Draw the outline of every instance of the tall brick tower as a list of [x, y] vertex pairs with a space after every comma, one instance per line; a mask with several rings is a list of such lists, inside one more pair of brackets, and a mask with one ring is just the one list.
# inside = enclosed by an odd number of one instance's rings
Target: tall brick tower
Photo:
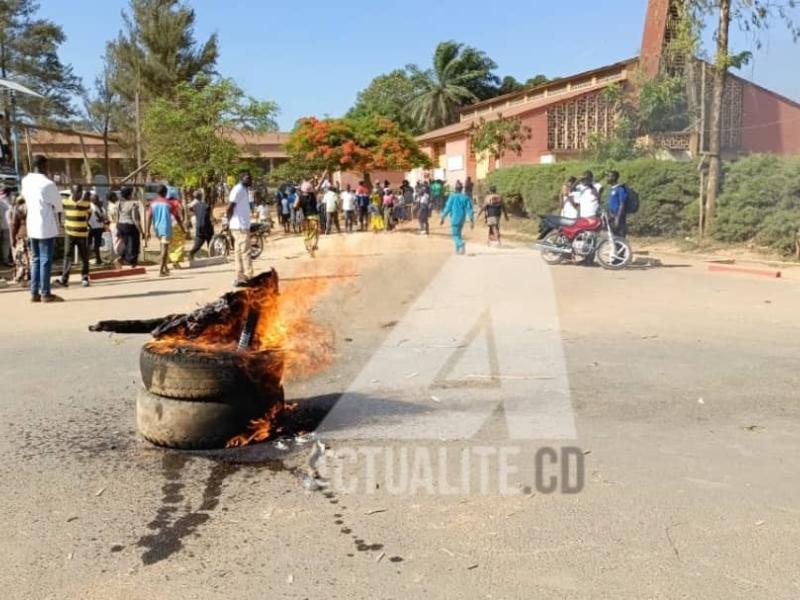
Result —
[[669, 57], [669, 46], [676, 32], [681, 16], [681, 10], [685, 0], [648, 0], [648, 6], [640, 55], [640, 68], [647, 77], [654, 77], [661, 71], [665, 69], [671, 70], [674, 65], [669, 64], [674, 57]]

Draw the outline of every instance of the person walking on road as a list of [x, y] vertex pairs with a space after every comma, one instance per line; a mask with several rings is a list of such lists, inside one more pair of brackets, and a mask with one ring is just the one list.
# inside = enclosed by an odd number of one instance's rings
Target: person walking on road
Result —
[[313, 190], [302, 191], [295, 202], [295, 209], [303, 215], [305, 228], [304, 239], [304, 244], [309, 255], [313, 258], [318, 249], [320, 229], [320, 224], [318, 204], [316, 196]]
[[289, 234], [292, 222], [292, 208], [293, 200], [290, 196], [290, 191], [286, 188], [280, 195], [279, 203], [277, 208], [280, 210], [280, 222], [284, 229], [284, 234]]
[[141, 219], [139, 203], [133, 199], [133, 189], [130, 187], [124, 187], [120, 193], [119, 212], [117, 226], [118, 233], [122, 241], [123, 249], [121, 257], [122, 263], [130, 265], [133, 268], [137, 268], [140, 250], [141, 233]]
[[96, 192], [86, 190], [84, 194], [85, 199], [90, 203], [89, 226], [89, 244], [90, 250], [94, 253], [95, 265], [102, 264], [100, 251], [103, 241], [103, 235], [107, 221], [106, 212], [102, 205], [100, 198]]
[[465, 254], [465, 243], [462, 237], [462, 232], [465, 223], [468, 217], [473, 228], [475, 216], [470, 199], [463, 192], [463, 186], [459, 181], [455, 187], [455, 191], [449, 196], [443, 211], [441, 215], [440, 224], [443, 225], [445, 220], [449, 215], [451, 227], [451, 234], [454, 241], [456, 253], [461, 255]]
[[377, 233], [384, 230], [385, 226], [383, 215], [382, 197], [377, 186], [370, 198], [370, 204], [369, 208], [370, 216], [370, 228], [373, 233]]
[[509, 219], [502, 197], [497, 192], [495, 186], [490, 186], [490, 193], [485, 199], [484, 204], [478, 213], [478, 217], [485, 213], [486, 221], [488, 228], [488, 243], [490, 245], [494, 241], [501, 246], [500, 223], [501, 216], [505, 216], [507, 222]]
[[62, 203], [57, 187], [45, 174], [47, 170], [47, 158], [42, 155], [36, 155], [33, 160], [33, 171], [25, 176], [21, 182], [21, 192], [27, 207], [26, 227], [30, 242], [31, 258], [31, 302], [60, 302], [64, 299], [51, 292], [51, 277], [55, 240], [59, 233], [59, 216], [63, 210]]
[[235, 285], [240, 286], [254, 276], [250, 246], [251, 211], [249, 189], [252, 185], [252, 178], [249, 171], [245, 170], [240, 173], [239, 181], [230, 192], [226, 214], [231, 232], [234, 238], [236, 271]]
[[464, 191], [465, 195], [469, 198], [472, 203], [474, 198], [473, 199], [474, 183], [469, 175], [466, 179], [464, 186]]
[[359, 231], [367, 231], [369, 224], [370, 194], [369, 190], [364, 181], [360, 181], [356, 191], [356, 202], [358, 210]]
[[432, 210], [441, 210], [442, 196], [444, 191], [444, 187], [442, 181], [437, 179], [431, 183], [430, 188], [432, 203]]
[[419, 193], [418, 200], [418, 216], [420, 231], [420, 235], [429, 235], [429, 222], [431, 203], [430, 193], [424, 186]]
[[340, 194], [340, 198], [344, 215], [346, 233], [352, 233], [354, 229], [355, 219], [355, 195], [350, 184], [347, 184], [345, 190]]
[[339, 195], [335, 187], [329, 187], [325, 192], [323, 198], [323, 203], [325, 207], [326, 218], [325, 219], [325, 229], [326, 235], [329, 235], [335, 225], [337, 233], [341, 233], [338, 211], [339, 209]]
[[30, 284], [31, 274], [31, 267], [29, 245], [26, 223], [27, 219], [27, 208], [23, 196], [19, 196], [16, 200], [15, 206], [13, 207], [10, 222], [13, 257], [15, 269], [14, 276], [14, 281], [21, 285], [26, 287]]
[[195, 230], [194, 243], [190, 253], [190, 260], [194, 258], [204, 244], [209, 245], [214, 234], [213, 225], [211, 217], [211, 209], [200, 190], [196, 190], [193, 195], [194, 201], [191, 209], [195, 219]]
[[159, 242], [160, 248], [160, 257], [159, 261], [160, 267], [159, 275], [166, 278], [170, 273], [168, 266], [169, 249], [173, 231], [172, 219], [175, 218], [177, 226], [183, 229], [183, 223], [174, 205], [167, 198], [168, 191], [167, 187], [162, 185], [159, 190], [157, 197], [151, 201], [148, 212], [146, 228], [146, 240], [149, 240], [152, 227]]
[[68, 287], [71, 268], [76, 249], [81, 262], [81, 277], [83, 286], [88, 288], [90, 270], [88, 244], [90, 215], [92, 210], [88, 192], [84, 192], [81, 185], [72, 186], [70, 197], [62, 201], [64, 217], [63, 221], [65, 234], [64, 239], [64, 254], [63, 267], [61, 277], [55, 281], [63, 287]]

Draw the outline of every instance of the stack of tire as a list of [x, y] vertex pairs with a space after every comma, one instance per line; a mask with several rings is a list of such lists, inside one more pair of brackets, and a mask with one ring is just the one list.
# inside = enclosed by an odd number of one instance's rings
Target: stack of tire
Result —
[[168, 352], [151, 342], [143, 346], [140, 356], [140, 368], [144, 389], [138, 394], [136, 410], [137, 429], [144, 438], [155, 445], [183, 449], [205, 449], [224, 448], [227, 442], [236, 435], [244, 433], [252, 420], [264, 417], [277, 404], [284, 404], [284, 393], [281, 384], [283, 361], [280, 351], [237, 352], [224, 350], [197, 349], [190, 346], [170, 348]]

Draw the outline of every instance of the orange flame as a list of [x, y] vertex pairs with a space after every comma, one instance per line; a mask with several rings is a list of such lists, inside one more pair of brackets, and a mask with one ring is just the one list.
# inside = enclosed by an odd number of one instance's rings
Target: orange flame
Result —
[[251, 420], [249, 427], [250, 433], [235, 436], [226, 443], [226, 448], [234, 448], [246, 446], [252, 443], [256, 443], [266, 441], [271, 435], [276, 417], [281, 413], [284, 408], [283, 404], [274, 404], [263, 418]]
[[[302, 277], [290, 282], [281, 292], [277, 293], [277, 274], [271, 282], [268, 278], [263, 286], [247, 288], [229, 297], [228, 309], [217, 317], [193, 329], [185, 326], [178, 327], [149, 342], [155, 351], [170, 352], [182, 347], [187, 347], [211, 353], [222, 351], [236, 351], [240, 335], [249, 314], [255, 310], [259, 315], [249, 348], [238, 354], [250, 378], [255, 381], [262, 379], [270, 384], [309, 377], [327, 368], [334, 360], [334, 337], [331, 329], [314, 322], [312, 315], [321, 297], [330, 290], [334, 282], [343, 280], [347, 275], [342, 274]], [[273, 434], [276, 418], [286, 407], [282, 403], [271, 407], [264, 417], [251, 421], [248, 431], [229, 440], [225, 447], [239, 447], [267, 440]], [[267, 350], [274, 360], [261, 360]], [[261, 373], [264, 369], [275, 372]]]

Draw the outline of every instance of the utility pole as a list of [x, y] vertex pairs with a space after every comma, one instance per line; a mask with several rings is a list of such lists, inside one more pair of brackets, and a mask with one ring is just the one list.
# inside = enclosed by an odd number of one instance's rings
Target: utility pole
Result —
[[137, 73], [135, 97], [134, 99], [135, 103], [135, 117], [136, 139], [136, 150], [137, 170], [141, 168], [142, 162], [141, 139], [140, 107], [140, 69], [137, 63]]
[[731, 0], [719, 0], [719, 24], [716, 40], [717, 44], [713, 80], [710, 116], [708, 179], [707, 181], [705, 229], [709, 229], [713, 224], [716, 208], [716, 201], [720, 186], [721, 170], [722, 133], [721, 129], [724, 91], [729, 64], [728, 46], [731, 15]]

